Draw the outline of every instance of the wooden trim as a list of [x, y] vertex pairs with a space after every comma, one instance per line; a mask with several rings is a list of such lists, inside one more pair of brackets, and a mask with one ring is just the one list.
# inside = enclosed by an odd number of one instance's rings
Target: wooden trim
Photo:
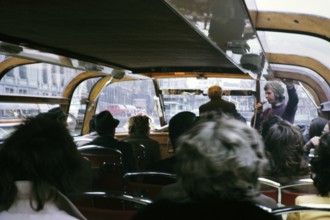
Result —
[[305, 87], [310, 93], [312, 95], [315, 102], [318, 106], [319, 106], [321, 102], [327, 101], [327, 96], [318, 84], [318, 83], [311, 78], [306, 75], [302, 75], [298, 73], [293, 72], [275, 71], [274, 72], [274, 76], [277, 78], [288, 78], [302, 82]]
[[37, 61], [21, 58], [15, 57], [11, 57], [13, 58], [9, 58], [0, 63], [0, 80], [6, 73], [6, 72], [15, 67], [27, 64], [39, 63]]
[[267, 56], [270, 63], [280, 64], [293, 65], [304, 67], [314, 70], [317, 73], [322, 77], [324, 78], [328, 85], [330, 85], [330, 69], [328, 68], [320, 62], [310, 57], [301, 56], [297, 55], [289, 54], [279, 54], [267, 53]]
[[98, 81], [94, 86], [90, 92], [89, 99], [88, 103], [87, 103], [85, 116], [83, 124], [82, 134], [87, 134], [89, 131], [89, 122], [92, 116], [95, 112], [96, 108], [96, 103], [100, 93], [101, 93], [102, 89], [106, 86], [111, 82], [112, 78], [110, 75], [108, 75]]
[[312, 35], [316, 35], [329, 41], [330, 37], [330, 19], [325, 17], [318, 16], [298, 13], [273, 12], [262, 11], [260, 12], [253, 11], [249, 11], [252, 21], [253, 25], [255, 26], [257, 30], [263, 29], [272, 30], [280, 30], [301, 32], [308, 33]]

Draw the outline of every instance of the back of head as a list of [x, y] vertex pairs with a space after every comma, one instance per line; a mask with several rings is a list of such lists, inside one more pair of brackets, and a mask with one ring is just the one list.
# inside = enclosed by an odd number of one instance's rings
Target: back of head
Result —
[[168, 131], [169, 129], [169, 138], [172, 144], [174, 149], [176, 148], [176, 142], [179, 136], [181, 135], [188, 130], [193, 126], [195, 122], [196, 116], [193, 112], [185, 111], [181, 112], [180, 112], [175, 115], [170, 119], [169, 124]]
[[128, 121], [128, 126], [129, 134], [144, 134], [148, 135], [150, 130], [150, 119], [148, 116], [144, 115], [138, 115], [136, 116], [130, 117]]
[[285, 90], [281, 83], [277, 81], [270, 81], [266, 83], [264, 87], [264, 90], [268, 90], [268, 89], [272, 90], [275, 96], [278, 101], [283, 101], [285, 99], [284, 92], [285, 94]]
[[261, 129], [261, 134], [263, 138], [265, 138], [270, 128], [271, 127], [275, 124], [283, 120], [280, 116], [276, 115], [272, 115], [270, 116], [266, 119], [263, 122], [262, 120]]
[[272, 167], [271, 169], [274, 175], [293, 176], [302, 175], [308, 173], [307, 167], [307, 163], [304, 163], [303, 138], [302, 134], [298, 127], [294, 126], [289, 121], [283, 120], [270, 127], [264, 139], [265, 147], [267, 153], [271, 162]]
[[45, 113], [40, 113], [47, 117], [49, 117], [49, 118], [54, 120], [65, 124], [66, 126], [67, 124], [67, 119], [68, 115], [64, 113], [64, 112], [61, 107], [57, 107], [53, 108], [49, 110]]
[[209, 87], [208, 92], [208, 96], [212, 101], [212, 99], [216, 99], [221, 98], [222, 94], [222, 88], [220, 86], [216, 85]]
[[[24, 180], [32, 182], [32, 186], [35, 191], [35, 195], [39, 202], [50, 198], [49, 189], [53, 186], [65, 194], [77, 192], [86, 188], [90, 184], [89, 166], [79, 153], [71, 135], [65, 126], [42, 114], [36, 117], [27, 119], [4, 141], [3, 146], [0, 152], [0, 203], [2, 210], [9, 207], [16, 195], [16, 190], [15, 181]], [[43, 208], [42, 202], [37, 205], [37, 209]]]
[[229, 117], [223, 117], [212, 121], [200, 122], [179, 138], [177, 153], [177, 175], [184, 188], [193, 199], [202, 200], [213, 198], [221, 199], [250, 200], [258, 193], [258, 177], [262, 174], [264, 167], [268, 162], [265, 156], [263, 143], [259, 134], [255, 129], [240, 121]]
[[311, 172], [313, 173], [312, 177], [314, 182], [314, 185], [317, 189], [320, 195], [323, 196], [328, 197], [330, 190], [330, 133], [328, 132], [322, 135], [321, 135], [318, 149], [316, 153], [316, 157], [314, 157], [311, 161]]
[[101, 112], [95, 116], [95, 128], [96, 132], [100, 135], [104, 135], [106, 134], [113, 133], [118, 125], [119, 124], [119, 120], [114, 118], [110, 112], [108, 111], [103, 111]]
[[327, 124], [327, 120], [326, 119], [321, 117], [316, 117], [318, 118], [315, 118], [311, 121], [308, 132], [309, 132], [309, 138], [311, 138], [315, 136], [321, 136], [324, 126]]

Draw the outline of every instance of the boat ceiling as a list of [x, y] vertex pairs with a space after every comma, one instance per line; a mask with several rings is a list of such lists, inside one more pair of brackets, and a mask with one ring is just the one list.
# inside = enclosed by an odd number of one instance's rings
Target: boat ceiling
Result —
[[235, 64], [210, 40], [162, 0], [125, 0], [115, 1], [103, 0], [91, 1], [83, 0], [79, 1], [57, 0], [2, 0], [0, 10], [0, 41], [16, 44], [35, 49], [110, 67], [117, 67], [130, 70], [134, 73], [151, 72], [191, 71], [196, 72], [224, 72], [245, 75], [244, 71]]

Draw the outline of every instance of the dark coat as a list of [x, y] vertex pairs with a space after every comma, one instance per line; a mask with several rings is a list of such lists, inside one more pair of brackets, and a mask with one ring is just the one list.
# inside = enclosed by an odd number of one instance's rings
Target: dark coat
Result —
[[113, 148], [117, 149], [121, 151], [123, 156], [123, 160], [124, 168], [125, 172], [133, 172], [137, 171], [137, 166], [136, 157], [135, 159], [133, 148], [130, 143], [129, 143], [125, 141], [120, 141], [116, 139], [110, 134], [108, 135], [104, 135], [97, 137], [92, 141], [84, 145], [97, 145], [105, 147]]
[[225, 113], [232, 116], [236, 117], [238, 114], [235, 104], [231, 102], [218, 98], [220, 99], [214, 99], [204, 104], [199, 107], [199, 115], [201, 115], [204, 113], [208, 112]]

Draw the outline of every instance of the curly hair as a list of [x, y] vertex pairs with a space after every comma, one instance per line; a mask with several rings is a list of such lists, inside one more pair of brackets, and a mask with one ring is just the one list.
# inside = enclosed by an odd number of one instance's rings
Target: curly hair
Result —
[[[4, 142], [0, 152], [0, 210], [8, 210], [14, 201], [17, 193], [15, 182], [23, 180], [31, 181], [32, 185], [32, 195], [30, 199], [32, 208], [37, 211], [42, 210], [46, 201], [56, 198], [56, 189], [68, 196], [78, 193], [90, 186], [92, 179], [92, 173], [88, 162], [82, 158], [73, 139], [65, 125], [41, 114], [35, 117], [27, 118]], [[32, 203], [32, 200], [36, 200], [36, 203]]]
[[250, 127], [245, 123], [233, 118], [224, 116], [213, 121], [204, 121], [197, 124], [191, 129], [182, 135], [178, 140], [177, 159], [177, 166], [176, 168], [178, 179], [184, 188], [193, 200], [213, 199], [226, 199], [251, 200], [257, 195], [259, 187], [258, 178], [262, 173], [267, 161], [264, 151], [264, 146], [260, 135], [255, 129]]
[[148, 135], [150, 131], [150, 119], [148, 116], [144, 115], [138, 115], [136, 116], [130, 117], [128, 123], [128, 128], [129, 134], [144, 134]]
[[317, 155], [317, 157], [313, 158], [310, 163], [311, 163], [311, 169], [314, 186], [315, 186], [321, 196], [328, 196], [330, 191], [330, 133], [328, 132], [321, 135]]
[[265, 149], [270, 162], [270, 172], [272, 175], [277, 177], [284, 176], [291, 177], [289, 176], [305, 175], [309, 173], [308, 164], [306, 160], [305, 162], [304, 155], [303, 145], [304, 143], [302, 134], [300, 130], [289, 122], [285, 120], [281, 120], [276, 123], [269, 128], [267, 133], [264, 138]]

